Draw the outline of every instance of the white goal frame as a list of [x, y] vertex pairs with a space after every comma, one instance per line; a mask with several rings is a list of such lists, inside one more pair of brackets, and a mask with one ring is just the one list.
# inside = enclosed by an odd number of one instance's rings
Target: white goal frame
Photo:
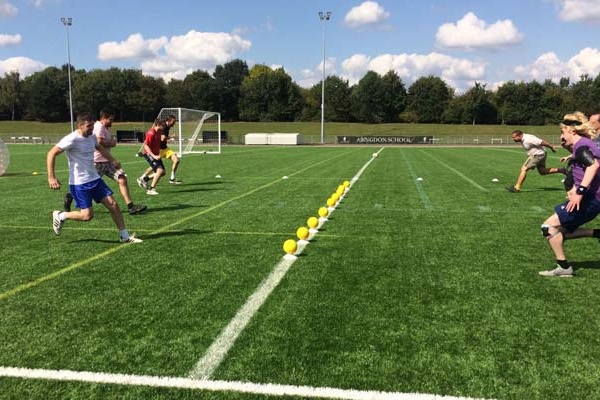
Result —
[[[162, 108], [156, 119], [165, 119], [169, 116], [173, 116], [176, 120], [175, 125], [170, 132], [170, 136], [175, 137], [175, 132], [178, 143], [178, 155], [181, 156], [185, 154], [221, 154], [221, 148], [223, 139], [221, 128], [221, 116], [219, 112], [198, 110], [178, 107], [180, 108]], [[216, 134], [215, 138], [205, 142], [203, 138], [202, 131], [205, 121], [210, 120], [215, 120], [216, 117]]]

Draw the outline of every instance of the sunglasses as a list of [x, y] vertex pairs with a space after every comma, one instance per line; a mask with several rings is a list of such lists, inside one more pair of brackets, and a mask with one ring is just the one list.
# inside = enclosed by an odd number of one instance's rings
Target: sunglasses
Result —
[[566, 119], [561, 122], [563, 125], [570, 126], [577, 126], [582, 125], [582, 122], [577, 120], [572, 120]]

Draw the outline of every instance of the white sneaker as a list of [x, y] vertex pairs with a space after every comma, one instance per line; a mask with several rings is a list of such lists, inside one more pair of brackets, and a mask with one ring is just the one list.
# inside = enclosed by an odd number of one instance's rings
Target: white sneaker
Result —
[[135, 237], [134, 234], [132, 234], [127, 238], [120, 238], [120, 242], [123, 243], [141, 243], [144, 241], [140, 239]]
[[170, 184], [174, 184], [178, 185], [182, 183], [182, 181], [177, 179], [170, 179], [169, 182]]
[[137, 183], [139, 187], [146, 189], [148, 189], [148, 183], [144, 178], [140, 177], [141, 178], [137, 178]]
[[558, 266], [554, 269], [545, 271], [541, 271], [540, 270], [539, 275], [543, 276], [558, 277], [565, 278], [569, 278], [573, 276], [573, 269], [570, 265], [567, 269]]
[[146, 193], [148, 195], [158, 195], [159, 193], [153, 188], [149, 189], [148, 189]]
[[55, 234], [57, 236], [61, 234], [63, 222], [59, 217], [60, 211], [55, 210], [57, 211], [53, 211], [53, 230]]

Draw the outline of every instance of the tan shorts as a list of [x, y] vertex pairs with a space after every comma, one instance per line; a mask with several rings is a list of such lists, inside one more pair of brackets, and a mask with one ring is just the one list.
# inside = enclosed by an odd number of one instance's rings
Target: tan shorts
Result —
[[96, 170], [101, 177], [106, 176], [114, 180], [118, 180], [120, 176], [126, 177], [125, 172], [121, 169], [116, 169], [112, 162], [100, 162], [98, 163], [94, 163]]
[[540, 169], [541, 168], [546, 168], [546, 158], [547, 158], [546, 154], [542, 154], [544, 155], [529, 156], [523, 165], [527, 170], [530, 170], [536, 168]]

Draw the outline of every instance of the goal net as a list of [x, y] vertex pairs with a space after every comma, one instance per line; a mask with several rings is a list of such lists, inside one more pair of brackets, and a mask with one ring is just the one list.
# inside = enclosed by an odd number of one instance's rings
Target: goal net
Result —
[[178, 145], [178, 153], [180, 156], [184, 154], [220, 154], [223, 139], [221, 129], [221, 114], [217, 112], [197, 110], [184, 108], [163, 108], [156, 119], [166, 119], [169, 115], [175, 118], [175, 125], [170, 129], [169, 136], [177, 141]]

